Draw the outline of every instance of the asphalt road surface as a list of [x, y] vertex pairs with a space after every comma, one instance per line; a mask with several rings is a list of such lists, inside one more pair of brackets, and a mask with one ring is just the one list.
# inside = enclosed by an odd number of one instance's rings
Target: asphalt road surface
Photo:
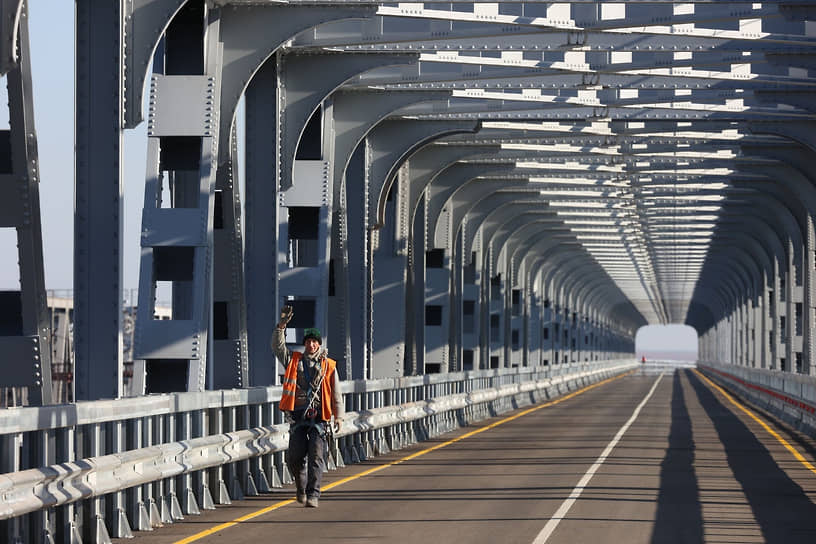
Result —
[[[174, 542], [231, 543], [478, 543], [562, 544], [567, 543], [816, 543], [816, 442], [779, 424], [754, 408], [749, 409], [760, 421], [747, 414], [698, 373], [689, 369], [644, 372], [613, 380], [550, 406], [527, 408], [497, 417], [397, 452], [325, 474], [324, 487], [337, 484], [324, 492], [318, 510], [295, 504], [291, 486], [271, 494], [249, 498], [147, 533], [135, 533], [132, 544], [161, 544]], [[269, 507], [276, 508], [225, 528], [225, 523]], [[397, 460], [439, 445], [436, 449], [392, 465]], [[798, 459], [780, 439], [800, 453], [805, 462]], [[366, 475], [362, 473], [384, 465], [390, 465]]]

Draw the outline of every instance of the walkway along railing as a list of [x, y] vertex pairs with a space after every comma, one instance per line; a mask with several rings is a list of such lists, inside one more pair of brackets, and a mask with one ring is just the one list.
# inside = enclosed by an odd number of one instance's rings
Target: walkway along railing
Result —
[[[257, 495], [292, 481], [282, 458], [288, 444], [288, 429], [277, 406], [282, 389], [275, 387], [151, 395], [144, 397], [86, 402], [68, 405], [8, 409], [0, 412], [0, 447], [3, 472], [0, 476], [0, 521], [0, 537], [10, 542], [54, 542], [53, 535], [65, 535], [65, 542], [82, 542], [83, 537], [100, 543], [132, 535], [131, 528], [146, 531], [248, 495]], [[329, 463], [329, 469], [390, 451], [518, 407], [556, 396], [640, 366], [633, 359], [542, 367], [488, 370], [342, 383], [347, 411]]]
[[805, 433], [816, 437], [816, 377], [773, 370], [746, 367], [737, 365], [709, 362], [698, 362], [698, 367], [705, 375], [760, 407]]

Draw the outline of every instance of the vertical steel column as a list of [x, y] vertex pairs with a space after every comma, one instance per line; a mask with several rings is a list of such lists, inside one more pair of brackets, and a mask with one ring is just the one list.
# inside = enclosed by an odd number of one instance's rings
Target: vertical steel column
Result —
[[735, 306], [733, 315], [735, 347], [735, 358], [733, 362], [738, 365], [745, 365], [745, 355], [744, 332], [745, 328], [744, 323], [744, 300], [735, 300], [734, 302]]
[[[330, 254], [331, 263], [334, 273], [334, 295], [329, 295], [328, 308], [328, 313], [330, 320], [331, 333], [335, 339], [335, 346], [342, 345], [342, 353], [337, 352], [338, 371], [341, 379], [350, 379], [353, 374], [352, 365], [352, 344], [349, 329], [351, 321], [350, 308], [351, 302], [348, 277], [351, 272], [349, 264], [348, 241], [350, 234], [348, 226], [347, 192], [345, 185], [345, 175], [340, 181], [335, 177], [333, 188], [333, 211]], [[336, 163], [337, 157], [335, 157], [335, 167], [339, 168]]]
[[76, 356], [75, 381], [77, 400], [89, 400], [122, 396], [121, 286], [122, 282], [122, 192], [123, 60], [123, 0], [76, 0], [76, 42], [75, 117], [76, 121], [75, 148], [76, 153], [74, 271], [74, 332]]
[[233, 125], [230, 142], [220, 142], [229, 148], [228, 160], [218, 165], [214, 198], [213, 237], [213, 351], [211, 364], [213, 368], [213, 389], [248, 387], [248, 364], [243, 255], [240, 190], [238, 172], [237, 134]]
[[[10, 131], [0, 131], [0, 227], [16, 228], [19, 266], [20, 291], [0, 292], [0, 350], [8, 360], [19, 363], [4, 365], [0, 387], [28, 387], [28, 404], [37, 405], [52, 403], [51, 364], [51, 326], [45, 289], [41, 221], [39, 195], [39, 180], [36, 133], [34, 126], [31, 73], [26, 5], [4, 6], [0, 14], [13, 22], [19, 8], [16, 44], [4, 21], [1, 42], [15, 45], [17, 50], [8, 52], [16, 62], [2, 66], [7, 71], [9, 118]], [[2, 256], [9, 263], [13, 262], [10, 255]]]
[[494, 249], [499, 255], [495, 260], [497, 264], [497, 268], [496, 272], [502, 274], [502, 281], [504, 288], [501, 298], [500, 314], [502, 317], [502, 332], [503, 339], [501, 352], [502, 358], [501, 367], [511, 367], [513, 363], [512, 336], [513, 321], [512, 306], [512, 294], [514, 286], [512, 272], [506, 264], [506, 258], [503, 263], [501, 258], [502, 249], [500, 244], [494, 241], [492, 245]]
[[277, 73], [275, 57], [271, 57], [257, 72], [247, 88], [245, 105], [246, 117], [246, 164], [245, 168], [246, 184], [246, 241], [245, 260], [247, 330], [249, 357], [250, 386], [273, 385], [278, 383], [277, 365], [270, 344], [271, 334], [278, 321], [277, 309], [279, 305], [278, 296], [277, 252], [278, 244], [278, 197], [276, 139], [277, 99]]
[[[773, 270], [763, 270], [762, 275], [761, 286], [760, 303], [757, 309], [758, 314], [757, 317], [759, 324], [757, 348], [759, 351], [759, 368], [768, 368], [771, 361], [771, 355], [769, 337], [769, 332], [771, 328], [769, 321], [769, 313], [770, 303], [769, 290], [768, 286], [773, 276]], [[773, 258], [772, 264], [776, 261]]]
[[[135, 358], [145, 359], [147, 392], [200, 391], [213, 384], [212, 349], [212, 276], [214, 207], [218, 141], [221, 55], [219, 37], [220, 10], [207, 10], [203, 2], [190, 2], [176, 16], [166, 31], [164, 56], [160, 50], [154, 61], [155, 73], [151, 79], [151, 104], [148, 128], [148, 159], [142, 227], [139, 301], [135, 340]], [[159, 281], [167, 282], [172, 290], [173, 315], [171, 320], [158, 320], [154, 316], [156, 286]], [[170, 206], [163, 206], [165, 188], [170, 194]]]
[[456, 231], [455, 238], [450, 242], [452, 255], [451, 254], [452, 279], [449, 305], [450, 309], [449, 348], [450, 371], [463, 371], [463, 312], [464, 290], [464, 270], [466, 263], [463, 253], [463, 244], [462, 229]]
[[369, 301], [370, 295], [369, 272], [369, 249], [370, 239], [368, 209], [368, 176], [366, 170], [367, 138], [355, 150], [346, 169], [346, 196], [348, 235], [347, 245], [349, 269], [347, 277], [349, 285], [349, 302], [356, 301], [359, 307], [350, 310], [351, 322], [348, 329], [353, 355], [351, 373], [346, 379], [367, 379], [369, 363]]
[[[773, 276], [771, 279], [771, 290], [769, 297], [771, 303], [768, 309], [768, 319], [770, 322], [770, 326], [768, 330], [768, 339], [770, 343], [771, 360], [768, 368], [775, 370], [779, 370], [779, 339], [780, 311], [779, 313], [780, 301], [779, 292], [781, 289], [781, 284], [779, 278], [782, 273], [782, 267], [775, 259], [774, 264]], [[787, 252], [783, 257], [783, 262], [787, 262]]]
[[[391, 187], [391, 197], [386, 204], [384, 222], [380, 228], [371, 232], [372, 254], [371, 295], [372, 301], [371, 308], [373, 327], [370, 334], [371, 342], [371, 361], [369, 374], [372, 379], [399, 377], [404, 374], [405, 344], [405, 315], [394, 310], [404, 306], [406, 294], [404, 288], [407, 272], [407, 228], [402, 227], [410, 214], [407, 204], [409, 177], [407, 173], [409, 165], [403, 165], [398, 171]], [[398, 282], [402, 286], [394, 288], [394, 282]]]
[[785, 273], [786, 278], [785, 285], [785, 313], [786, 317], [785, 338], [785, 350], [784, 350], [786, 362], [785, 368], [786, 372], [795, 372], [794, 348], [795, 330], [795, 322], [794, 299], [796, 280], [796, 252], [794, 246], [794, 240], [792, 236], [788, 236], [787, 243], [789, 256], [786, 262], [787, 267]]
[[816, 376], [816, 337], [816, 238], [813, 210], [807, 210], [806, 245], [803, 262], [804, 273], [803, 322], [803, 363], [802, 374]]

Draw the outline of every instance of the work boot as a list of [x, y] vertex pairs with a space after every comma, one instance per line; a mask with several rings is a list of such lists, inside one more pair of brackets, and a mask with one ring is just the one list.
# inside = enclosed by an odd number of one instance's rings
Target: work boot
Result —
[[307, 503], [307, 498], [305, 493], [300, 493], [300, 491], [297, 495], [296, 499], [298, 503], [303, 504]]
[[316, 497], [310, 497], [306, 499], [305, 505], [306, 507], [317, 508], [318, 508], [319, 504], [318, 498]]

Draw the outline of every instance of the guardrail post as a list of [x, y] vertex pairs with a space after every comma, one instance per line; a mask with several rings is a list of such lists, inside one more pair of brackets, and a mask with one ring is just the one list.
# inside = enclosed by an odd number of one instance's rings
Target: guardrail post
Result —
[[[247, 496], [257, 496], [261, 492], [268, 492], [268, 490], [264, 491], [260, 489], [266, 484], [260, 480], [259, 476], [263, 474], [261, 467], [262, 457], [260, 456], [246, 460], [243, 465], [245, 492]], [[262, 426], [261, 406], [257, 404], [251, 405], [247, 404], [244, 408], [244, 422], [246, 427], [253, 429]]]
[[[133, 536], [125, 511], [125, 492], [121, 491], [114, 494], [111, 498], [111, 509], [109, 521], [111, 524], [113, 536], [117, 538], [132, 538]], [[113, 453], [120, 453], [126, 451], [126, 447], [125, 424], [120, 421], [112, 422], [111, 429], [111, 448]]]
[[[283, 452], [275, 453], [275, 462], [279, 468], [280, 480], [280, 486], [294, 483], [294, 478], [290, 473], [287, 465], [285, 461], [285, 457]], [[283, 423], [283, 413], [278, 409], [274, 408], [275, 420], [278, 424]]]
[[[129, 520], [133, 520], [135, 529], [139, 531], [147, 531], [152, 530], [143, 500], [143, 486], [139, 485], [131, 488], [126, 491], [127, 500], [126, 502]], [[144, 418], [136, 418], [129, 423], [127, 430], [127, 450], [138, 449], [142, 447], [142, 434]]]
[[[228, 492], [224, 477], [225, 468], [223, 464], [217, 467], [210, 470], [211, 474], [210, 482], [215, 491], [214, 497], [216, 504], [227, 505], [231, 504], [231, 499]], [[224, 408], [217, 408], [212, 411], [210, 423], [209, 434], [214, 435], [225, 433], [224, 416]]]
[[[244, 500], [244, 493], [241, 483], [243, 479], [242, 469], [244, 463], [240, 462], [234, 462], [225, 465], [226, 473], [226, 479], [229, 483], [230, 497], [235, 500]], [[226, 413], [226, 423], [224, 432], [233, 432], [240, 428], [246, 428], [240, 425], [236, 406], [232, 406], [227, 408], [223, 409]]]
[[[161, 524], [172, 524], [173, 520], [170, 513], [170, 509], [168, 500], [169, 494], [168, 485], [171, 481], [165, 478], [154, 483], [154, 495]], [[170, 442], [169, 437], [165, 423], [168, 416], [164, 415], [157, 415], [155, 418], [155, 424], [153, 444], [157, 445]]]
[[[194, 491], [193, 474], [187, 473], [178, 478], [178, 485], [180, 485], [182, 495], [181, 500], [182, 513], [185, 515], [200, 515], [200, 511], [196, 499]], [[193, 436], [193, 413], [189, 411], [180, 414], [180, 440], [190, 440]]]
[[[160, 487], [162, 481], [156, 481], [145, 486], [146, 499], [150, 525], [155, 528], [163, 526], [161, 515], [159, 508], [160, 506], [157, 502], [157, 497], [160, 501], [161, 494]], [[153, 446], [161, 442], [158, 435], [156, 435], [157, 429], [155, 416], [150, 416], [145, 419], [144, 438], [148, 447]]]
[[[210, 490], [210, 478], [211, 468], [194, 473], [194, 483], [200, 491], [199, 506], [202, 510], [212, 510], [216, 508]], [[195, 437], [205, 436], [209, 429], [210, 409], [205, 406], [194, 413], [192, 424], [192, 431]]]
[[[178, 496], [180, 487], [182, 482], [181, 478], [171, 478], [167, 480], [168, 488], [168, 499], [171, 519], [175, 521], [184, 519], [183, 514]], [[172, 443], [178, 441], [178, 428], [179, 424], [177, 414], [170, 414], [167, 416], [168, 422], [167, 428], [168, 434], [168, 441]]]
[[[106, 502], [104, 497], [97, 497], [90, 500], [90, 519], [87, 519], [92, 540], [97, 544], [109, 544], [111, 541], [105, 524], [106, 512]], [[88, 438], [89, 442], [89, 450], [86, 456], [95, 457], [102, 456], [105, 452], [104, 443], [105, 437], [103, 431], [104, 423], [97, 423], [89, 426]]]
[[[281, 453], [275, 453], [265, 457], [263, 464], [264, 474], [270, 479], [269, 482], [272, 488], [277, 488], [282, 487], [281, 475], [278, 469], [283, 463], [283, 457]], [[264, 418], [264, 424], [275, 425], [282, 423], [282, 415], [279, 411], [275, 409], [274, 403], [268, 403], [263, 406]]]
[[[20, 470], [20, 444], [23, 435], [17, 433], [0, 436], [0, 473], [10, 473]], [[17, 534], [16, 524], [15, 520], [5, 520], [0, 523], [0, 536], [5, 535], [6, 542], [13, 542]]]

